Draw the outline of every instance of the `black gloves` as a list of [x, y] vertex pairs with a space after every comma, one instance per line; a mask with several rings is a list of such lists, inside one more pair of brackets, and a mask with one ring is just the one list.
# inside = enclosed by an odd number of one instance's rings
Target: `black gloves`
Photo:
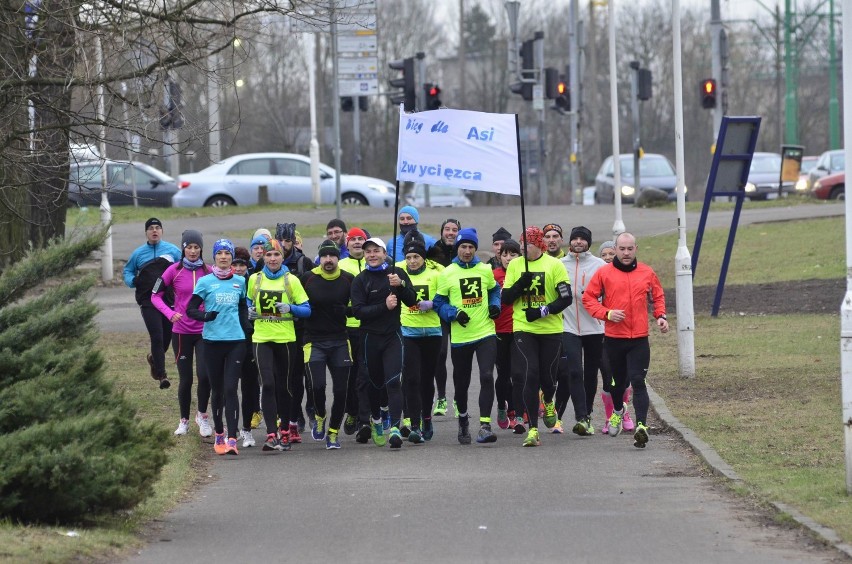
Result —
[[462, 311], [458, 311], [455, 319], [462, 327], [466, 327], [467, 323], [470, 321], [470, 317], [466, 312]]
[[489, 305], [489, 318], [492, 319], [496, 319], [500, 316], [501, 310], [500, 306], [494, 305]]
[[544, 317], [549, 314], [549, 310], [547, 306], [543, 306], [539, 308], [528, 308], [524, 309], [527, 322], [532, 322], [536, 320]]
[[523, 271], [520, 275], [518, 279], [515, 284], [520, 284], [524, 288], [528, 287], [535, 277], [533, 273], [528, 271]]
[[215, 320], [217, 317], [219, 312], [217, 311], [208, 311], [204, 312], [204, 321], [206, 322]]

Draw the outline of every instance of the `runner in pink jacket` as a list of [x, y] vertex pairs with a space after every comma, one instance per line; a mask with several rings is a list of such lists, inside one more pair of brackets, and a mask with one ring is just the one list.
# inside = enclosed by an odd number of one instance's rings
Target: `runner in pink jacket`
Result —
[[[193, 358], [196, 358], [196, 371], [198, 375], [197, 397], [198, 409], [195, 419], [202, 437], [212, 436], [212, 429], [206, 412], [210, 398], [211, 388], [201, 351], [203, 344], [202, 336], [203, 322], [191, 319], [186, 313], [187, 305], [192, 295], [198, 280], [211, 272], [210, 266], [204, 264], [202, 257], [203, 240], [200, 232], [193, 230], [185, 230], [182, 236], [182, 259], [168, 267], [154, 285], [151, 301], [155, 308], [173, 323], [172, 340], [172, 349], [175, 354], [175, 361], [179, 375], [178, 398], [181, 419], [174, 435], [184, 435], [188, 432], [193, 376]], [[174, 294], [174, 307], [170, 307], [164, 298], [169, 292]]]

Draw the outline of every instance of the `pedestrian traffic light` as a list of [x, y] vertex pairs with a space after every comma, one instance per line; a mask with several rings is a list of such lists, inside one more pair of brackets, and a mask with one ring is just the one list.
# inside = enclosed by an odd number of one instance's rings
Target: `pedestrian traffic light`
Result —
[[425, 95], [425, 110], [435, 110], [442, 107], [442, 101], [440, 100], [441, 88], [437, 85], [430, 83], [423, 84]]
[[[519, 59], [521, 67], [521, 76], [525, 79], [535, 79], [534, 46], [534, 38], [523, 42], [519, 52]], [[523, 99], [529, 101], [533, 100], [533, 82], [517, 82], [510, 85], [510, 89], [513, 93], [522, 95]]]
[[709, 109], [717, 108], [717, 87], [715, 79], [705, 79], [701, 81], [701, 102], [702, 108]]
[[390, 86], [396, 88], [402, 88], [402, 91], [390, 96], [390, 101], [395, 105], [402, 103], [406, 112], [412, 112], [416, 110], [415, 60], [413, 57], [407, 58], [389, 62], [389, 67], [394, 70], [398, 70], [402, 71], [402, 77], [391, 79], [389, 81]]

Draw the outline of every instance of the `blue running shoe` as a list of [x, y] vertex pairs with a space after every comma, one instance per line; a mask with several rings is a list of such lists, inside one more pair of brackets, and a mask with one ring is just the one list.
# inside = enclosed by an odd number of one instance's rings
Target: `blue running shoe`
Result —
[[387, 432], [391, 427], [391, 420], [390, 415], [388, 409], [382, 408], [381, 413], [382, 427], [384, 432]]
[[325, 437], [325, 428], [326, 422], [325, 418], [315, 414], [311, 432], [312, 436], [312, 439], [316, 441], [322, 441]]
[[326, 437], [326, 449], [329, 450], [336, 449], [340, 449], [341, 446], [338, 440], [338, 433], [330, 430], [329, 431]]
[[431, 419], [423, 419], [421, 426], [422, 432], [422, 436], [425, 441], [429, 441], [433, 438], [434, 434], [434, 429], [432, 420]]

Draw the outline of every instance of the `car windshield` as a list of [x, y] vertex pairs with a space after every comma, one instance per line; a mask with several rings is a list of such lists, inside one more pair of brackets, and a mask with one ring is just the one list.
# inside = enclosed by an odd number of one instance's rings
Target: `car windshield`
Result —
[[835, 172], [843, 171], [845, 168], [845, 155], [841, 153], [831, 155], [830, 162], [830, 171]]
[[806, 174], [815, 168], [818, 159], [808, 159], [802, 161], [800, 171], [802, 174]]
[[755, 156], [753, 157], [749, 171], [751, 173], [780, 173], [781, 169], [781, 159], [780, 155], [767, 155], [765, 156]]
[[[642, 178], [657, 177], [674, 176], [675, 173], [668, 161], [663, 158], [645, 157], [640, 160], [640, 173]], [[633, 177], [633, 157], [622, 157], [621, 162], [622, 174], [626, 177]]]
[[[441, 196], [462, 196], [463, 194], [462, 190], [456, 187], [432, 185], [429, 185], [430, 192], [430, 197]], [[425, 197], [425, 185], [417, 185], [415, 189], [415, 197]]]

